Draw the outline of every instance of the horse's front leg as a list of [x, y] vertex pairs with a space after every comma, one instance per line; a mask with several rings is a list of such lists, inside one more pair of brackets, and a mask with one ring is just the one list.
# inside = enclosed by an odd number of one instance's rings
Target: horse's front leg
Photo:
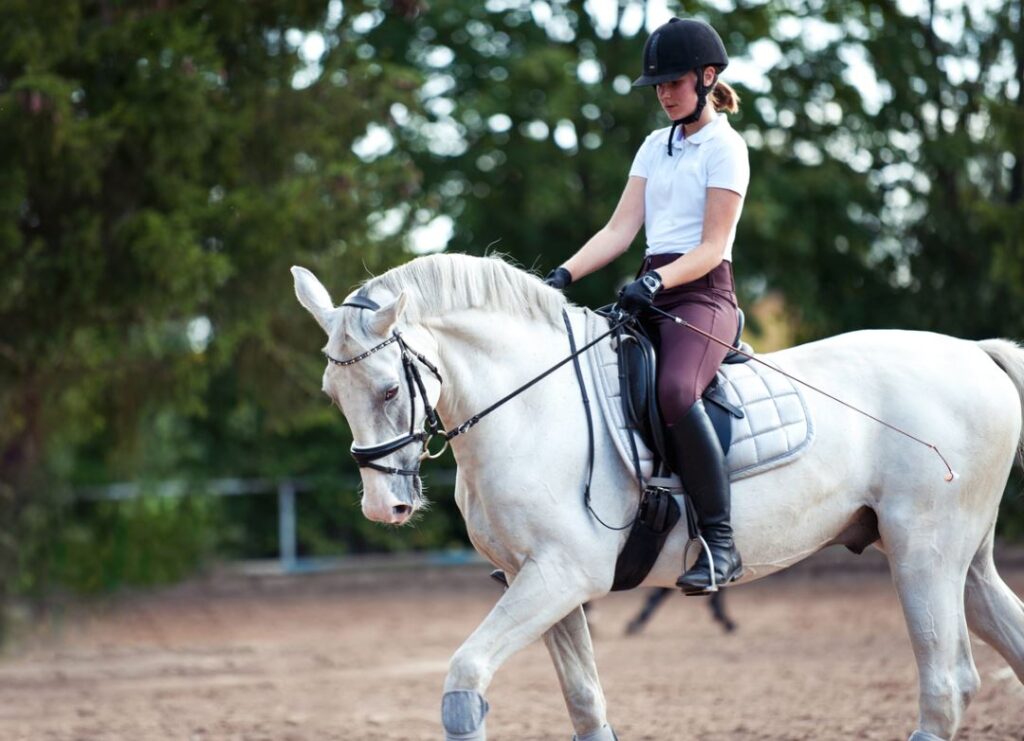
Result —
[[577, 607], [544, 634], [544, 641], [552, 658], [575, 731], [577, 741], [613, 741], [616, 737], [606, 721], [606, 706], [596, 667], [588, 624], [582, 607]]
[[[488, 709], [484, 694], [496, 670], [513, 654], [542, 636], [571, 612], [580, 611], [580, 605], [596, 591], [585, 575], [572, 565], [572, 558], [553, 557], [539, 561], [528, 559], [491, 612], [451, 658], [442, 704], [442, 720], [448, 741], [483, 741], [486, 737], [484, 718]], [[563, 640], [571, 631], [557, 629], [559, 644], [566, 645]], [[599, 721], [592, 730], [598, 730], [603, 721], [603, 709]], [[591, 649], [590, 654], [591, 670], [596, 680]], [[570, 628], [579, 627], [570, 617]], [[589, 634], [585, 640], [589, 650]], [[572, 643], [577, 648], [578, 638]]]

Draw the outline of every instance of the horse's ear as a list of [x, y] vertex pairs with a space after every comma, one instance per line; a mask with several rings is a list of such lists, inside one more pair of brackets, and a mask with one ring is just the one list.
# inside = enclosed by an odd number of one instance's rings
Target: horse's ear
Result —
[[298, 266], [292, 266], [291, 271], [294, 278], [294, 284], [296, 296], [301, 305], [309, 311], [326, 333], [330, 334], [330, 315], [334, 308], [332, 300], [326, 289], [313, 273], [306, 269]]
[[371, 330], [378, 334], [383, 335], [388, 333], [401, 317], [406, 307], [407, 299], [405, 292], [401, 292], [397, 298], [389, 304], [377, 310], [370, 319], [369, 326]]

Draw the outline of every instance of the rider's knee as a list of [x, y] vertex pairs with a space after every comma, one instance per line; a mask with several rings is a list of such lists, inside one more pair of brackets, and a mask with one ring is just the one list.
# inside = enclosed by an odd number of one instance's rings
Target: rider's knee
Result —
[[697, 389], [689, 385], [667, 384], [665, 388], [659, 390], [659, 406], [664, 423], [671, 425], [684, 417], [699, 397]]

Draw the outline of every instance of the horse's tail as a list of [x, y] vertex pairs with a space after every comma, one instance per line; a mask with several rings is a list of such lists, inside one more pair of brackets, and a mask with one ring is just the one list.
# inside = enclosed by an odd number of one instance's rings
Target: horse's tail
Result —
[[[1022, 407], [1022, 416], [1024, 416], [1024, 347], [1013, 341], [1002, 339], [988, 339], [977, 343], [1012, 380], [1018, 392]], [[1024, 429], [1022, 429], [1021, 438], [1018, 445], [1018, 453], [1017, 464], [1024, 467]]]

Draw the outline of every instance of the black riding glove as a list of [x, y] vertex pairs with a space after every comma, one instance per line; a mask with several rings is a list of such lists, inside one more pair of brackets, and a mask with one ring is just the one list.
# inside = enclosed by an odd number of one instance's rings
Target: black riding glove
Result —
[[628, 315], [635, 316], [651, 305], [655, 296], [662, 289], [662, 277], [652, 269], [636, 280], [628, 284], [621, 289], [618, 296], [617, 307]]
[[571, 274], [564, 266], [560, 266], [549, 273], [544, 279], [544, 283], [559, 290], [562, 290], [571, 284], [573, 279]]

